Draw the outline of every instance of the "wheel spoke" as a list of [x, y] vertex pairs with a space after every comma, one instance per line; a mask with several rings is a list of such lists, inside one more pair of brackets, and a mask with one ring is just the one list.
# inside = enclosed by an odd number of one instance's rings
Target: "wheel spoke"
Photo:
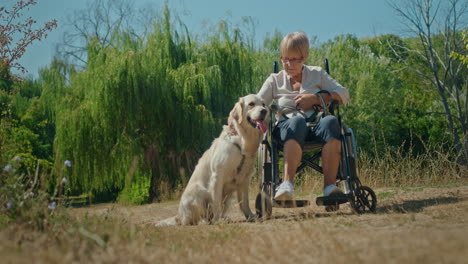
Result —
[[365, 194], [365, 199], [363, 199], [366, 206], [367, 206], [370, 210], [371, 206], [369, 202], [368, 196], [371, 194], [369, 193], [368, 192], [366, 196]]
[[363, 213], [365, 210], [363, 202], [360, 196], [361, 195], [356, 195], [356, 206], [358, 213]]

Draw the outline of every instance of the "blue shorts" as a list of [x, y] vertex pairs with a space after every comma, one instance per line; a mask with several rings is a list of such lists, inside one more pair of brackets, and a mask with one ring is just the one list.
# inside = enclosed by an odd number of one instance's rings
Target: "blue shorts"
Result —
[[340, 140], [341, 131], [340, 130], [340, 126], [337, 118], [332, 115], [328, 115], [320, 120], [315, 127], [307, 127], [306, 121], [303, 117], [299, 116], [295, 116], [285, 120], [280, 121], [273, 132], [273, 136], [278, 140], [285, 142], [290, 139], [296, 140], [302, 148], [303, 148], [306, 141], [322, 142], [320, 143], [325, 144], [330, 140], [334, 138]]

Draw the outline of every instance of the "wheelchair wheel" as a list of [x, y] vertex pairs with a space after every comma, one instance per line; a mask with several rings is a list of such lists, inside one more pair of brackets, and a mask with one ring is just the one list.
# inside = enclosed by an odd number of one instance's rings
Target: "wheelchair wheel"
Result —
[[271, 171], [270, 173], [271, 167], [270, 167], [271, 162], [270, 153], [266, 144], [262, 143], [259, 147], [257, 154], [258, 170], [260, 172], [259, 176], [260, 184], [261, 184], [266, 181], [268, 181], [271, 177]]
[[267, 219], [271, 217], [272, 213], [272, 202], [271, 198], [272, 192], [272, 175], [271, 168], [272, 164], [271, 162], [270, 153], [268, 149], [267, 144], [263, 143], [259, 146], [258, 155], [258, 160], [259, 182], [259, 187], [260, 191], [257, 196], [255, 202], [256, 213], [259, 218], [263, 218]]
[[355, 193], [353, 198], [350, 200], [351, 206], [354, 211], [359, 214], [361, 214], [369, 212], [375, 213], [376, 210], [377, 200], [375, 193], [370, 187], [366, 186], [360, 186], [355, 189]]
[[262, 191], [257, 195], [255, 202], [256, 213], [258, 217], [259, 218], [263, 218], [268, 219], [271, 217], [272, 213], [272, 204], [270, 196], [266, 193]]

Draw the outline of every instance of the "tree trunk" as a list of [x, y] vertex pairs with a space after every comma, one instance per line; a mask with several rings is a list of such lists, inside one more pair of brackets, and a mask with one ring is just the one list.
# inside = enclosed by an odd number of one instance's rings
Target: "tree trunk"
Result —
[[146, 157], [145, 155], [146, 163], [149, 165], [151, 169], [151, 177], [149, 189], [149, 193], [148, 202], [151, 203], [156, 202], [160, 202], [161, 198], [161, 194], [159, 189], [160, 185], [161, 173], [161, 169], [159, 155], [157, 147], [155, 144], [151, 144], [149, 148], [146, 152]]

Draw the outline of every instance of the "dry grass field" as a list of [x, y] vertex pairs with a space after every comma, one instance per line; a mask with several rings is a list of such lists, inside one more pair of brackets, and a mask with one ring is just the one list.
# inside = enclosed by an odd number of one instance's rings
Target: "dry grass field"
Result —
[[[102, 204], [79, 208], [58, 210], [50, 223], [46, 223], [43, 231], [20, 225], [10, 225], [0, 231], [0, 263], [466, 263], [468, 256], [468, 185], [456, 186], [452, 185], [440, 187], [420, 187], [375, 189], [379, 200], [377, 214], [354, 215], [348, 205], [342, 205], [338, 212], [327, 213], [324, 208], [313, 205], [308, 207], [292, 209], [274, 208], [272, 219], [253, 223], [245, 222], [235, 204], [228, 215], [231, 220], [212, 225], [165, 227], [154, 227], [154, 222], [174, 215], [177, 209], [177, 201], [139, 206], [125, 206], [114, 204]], [[316, 199], [314, 194], [300, 198]]]

